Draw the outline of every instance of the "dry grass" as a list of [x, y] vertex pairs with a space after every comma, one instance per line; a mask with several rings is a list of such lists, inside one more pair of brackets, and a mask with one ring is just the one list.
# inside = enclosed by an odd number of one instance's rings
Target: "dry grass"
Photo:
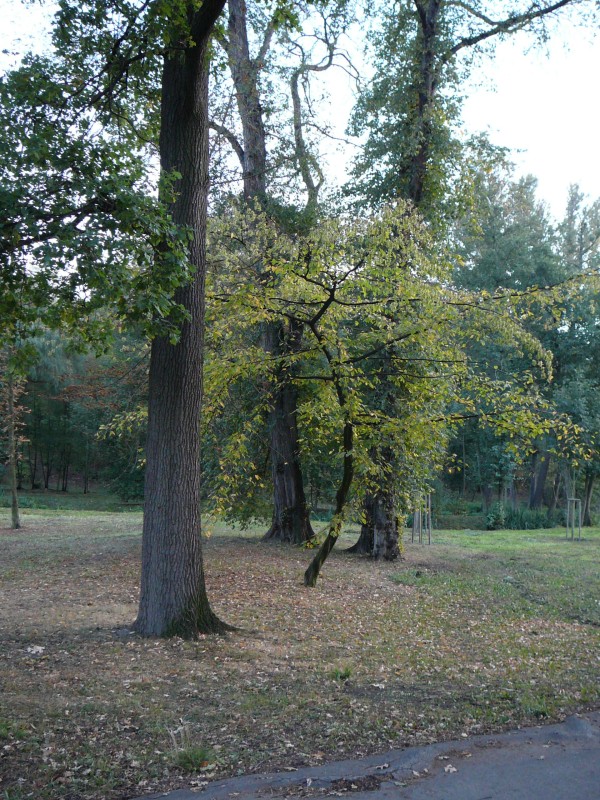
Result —
[[32, 798], [125, 798], [254, 770], [283, 769], [402, 746], [559, 718], [578, 709], [597, 707], [600, 657], [600, 534], [586, 532], [586, 542], [565, 544], [560, 531], [438, 534], [434, 547], [410, 546], [403, 564], [378, 564], [334, 553], [316, 589], [306, 589], [300, 580], [311, 553], [261, 543], [255, 535], [230, 535], [219, 527], [205, 545], [208, 588], [218, 614], [242, 630], [225, 638], [205, 638], [197, 642], [142, 640], [125, 632], [136, 613], [141, 521], [139, 514], [37, 513], [27, 515], [23, 532], [0, 531], [0, 637], [0, 788], [2, 800]]

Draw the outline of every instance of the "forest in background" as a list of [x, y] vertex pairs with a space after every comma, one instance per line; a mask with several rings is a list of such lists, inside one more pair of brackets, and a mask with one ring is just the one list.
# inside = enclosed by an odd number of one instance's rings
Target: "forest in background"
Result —
[[[304, 579], [312, 586], [347, 517], [362, 522], [357, 551], [392, 560], [399, 556], [402, 530], [417, 497], [434, 489], [439, 513], [480, 508], [490, 527], [553, 524], [569, 496], [582, 498], [584, 523], [591, 524], [598, 459], [598, 264], [600, 204], [571, 187], [563, 219], [555, 224], [535, 195], [535, 177], [515, 178], [508, 154], [481, 137], [460, 134], [461, 97], [467, 76], [483, 66], [495, 40], [533, 29], [543, 41], [564, 12], [586, 25], [595, 24], [595, 3], [574, 0], [543, 4], [504, 3], [499, 20], [485, 4], [416, 0], [369, 10], [351, 2], [109, 2], [97, 3], [62, 3], [55, 20], [51, 53], [27, 56], [0, 84], [2, 204], [2, 413], [7, 487], [17, 528], [19, 491], [85, 492], [101, 483], [128, 501], [140, 500], [145, 482], [145, 541], [181, 544], [181, 562], [201, 577], [198, 509], [242, 525], [262, 518], [267, 538], [298, 543], [314, 540], [311, 516], [326, 513], [330, 529]], [[358, 98], [347, 129], [353, 143], [348, 179], [340, 187], [324, 154], [329, 142], [320, 75], [341, 70], [355, 82]], [[149, 610], [137, 629], [180, 631], [179, 623], [154, 623]], [[220, 628], [205, 606], [206, 629]]]

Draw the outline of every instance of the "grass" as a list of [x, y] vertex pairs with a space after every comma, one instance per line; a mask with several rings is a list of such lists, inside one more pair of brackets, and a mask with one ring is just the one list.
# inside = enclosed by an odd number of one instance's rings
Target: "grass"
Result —
[[[22, 511], [37, 510], [80, 511], [88, 513], [96, 511], [101, 512], [105, 511], [109, 512], [140, 511], [141, 503], [123, 501], [116, 495], [103, 488], [94, 487], [92, 491], [85, 493], [80, 489], [64, 492], [51, 489], [47, 490], [23, 490], [18, 493], [19, 506]], [[11, 508], [11, 497], [5, 486], [0, 485], [0, 508]]]
[[[137, 608], [141, 514], [34, 510], [24, 512], [24, 530], [8, 531], [8, 512], [0, 512], [0, 637], [0, 750], [0, 798], [111, 800], [189, 786], [201, 787], [208, 779], [257, 770], [289, 768], [414, 744], [560, 719], [570, 713], [600, 706], [598, 674], [600, 663], [600, 531], [585, 529], [583, 542], [565, 541], [564, 530], [522, 531], [435, 531], [432, 547], [406, 543], [406, 561], [386, 565], [334, 551], [315, 590], [304, 588], [301, 578], [312, 552], [260, 542], [258, 529], [235, 533], [220, 524], [208, 524], [205, 558], [209, 593], [218, 614], [241, 629], [233, 635], [190, 642], [140, 639], [127, 633]], [[344, 534], [339, 550], [354, 539]]]

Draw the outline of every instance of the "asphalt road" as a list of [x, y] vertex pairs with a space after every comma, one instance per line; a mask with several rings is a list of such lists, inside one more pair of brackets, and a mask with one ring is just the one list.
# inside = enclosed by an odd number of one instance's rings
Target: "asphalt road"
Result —
[[346, 797], [350, 800], [600, 800], [600, 711], [572, 717], [560, 724], [523, 729], [503, 734], [478, 736], [444, 743], [393, 751], [378, 756], [340, 762], [285, 773], [251, 775], [213, 782], [199, 789], [182, 790], [143, 798], [149, 800], [167, 797], [171, 800], [280, 800]]

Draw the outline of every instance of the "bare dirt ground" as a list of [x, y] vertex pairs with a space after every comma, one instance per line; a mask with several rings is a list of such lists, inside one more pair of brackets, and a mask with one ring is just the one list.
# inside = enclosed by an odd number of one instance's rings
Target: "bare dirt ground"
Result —
[[208, 590], [218, 615], [241, 629], [235, 634], [192, 642], [138, 639], [127, 631], [136, 614], [141, 519], [137, 514], [39, 513], [27, 515], [23, 532], [0, 531], [0, 795], [5, 800], [28, 798], [119, 799], [186, 786], [201, 786], [212, 779], [256, 771], [291, 769], [413, 745], [560, 719], [575, 711], [599, 707], [600, 626], [599, 537], [597, 530], [575, 548], [556, 531], [498, 534], [495, 540], [455, 532], [439, 536], [433, 547], [408, 546], [405, 562], [386, 565], [333, 552], [317, 589], [304, 588], [301, 577], [311, 552], [261, 543], [256, 535], [229, 534], [219, 527], [205, 545]]

